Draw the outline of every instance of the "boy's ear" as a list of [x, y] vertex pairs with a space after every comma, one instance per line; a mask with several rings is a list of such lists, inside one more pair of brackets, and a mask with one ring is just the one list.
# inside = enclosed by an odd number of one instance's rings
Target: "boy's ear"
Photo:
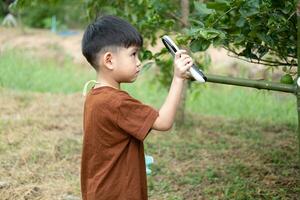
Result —
[[103, 55], [102, 59], [103, 57], [103, 64], [107, 69], [112, 70], [114, 69], [114, 67], [112, 63], [112, 59], [113, 55], [112, 52], [107, 52]]

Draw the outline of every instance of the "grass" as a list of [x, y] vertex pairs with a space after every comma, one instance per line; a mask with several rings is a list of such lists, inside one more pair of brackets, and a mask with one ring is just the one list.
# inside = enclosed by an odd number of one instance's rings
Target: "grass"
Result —
[[[230, 86], [224, 86], [209, 84], [207, 86], [201, 87], [195, 92], [190, 95], [191, 97], [188, 102], [188, 110], [196, 112], [206, 114], [213, 116], [220, 115], [226, 117], [238, 119], [254, 119], [260, 121], [280, 123], [284, 123], [292, 125], [297, 123], [296, 99], [294, 95], [253, 89]], [[200, 94], [193, 99], [193, 96], [197, 92]]]
[[[190, 88], [188, 95], [186, 106], [188, 111], [210, 116], [219, 116], [237, 119], [254, 119], [258, 121], [274, 122], [295, 125], [297, 121], [296, 104], [296, 98], [290, 94], [285, 94], [238, 87], [219, 85], [208, 83], [205, 85], [200, 85], [193, 83]], [[86, 81], [94, 78], [94, 72], [73, 64], [70, 59], [65, 59], [63, 63], [58, 63], [52, 60], [48, 59], [35, 58], [31, 55], [19, 50], [11, 50], [3, 52], [0, 56], [0, 87], [26, 91], [57, 93], [62, 93], [67, 94], [82, 91], [83, 86]], [[123, 88], [135, 97], [144, 102], [159, 108], [162, 104], [167, 94], [167, 90], [158, 84], [152, 76], [153, 72], [151, 70], [144, 72], [140, 78], [133, 84], [124, 84]]]
[[[145, 141], [145, 153], [154, 156], [154, 163], [151, 167], [153, 173], [148, 178], [148, 191], [150, 200], [238, 199], [297, 199], [300, 195], [300, 180], [296, 128], [296, 108], [295, 98], [291, 95], [281, 94], [227, 86], [217, 86], [209, 83], [204, 86], [192, 85], [187, 102], [187, 120], [183, 128], [163, 133], [152, 131]], [[1, 83], [0, 96], [0, 196], [4, 199], [69, 199], [80, 199], [80, 166], [82, 135], [82, 107], [84, 99], [80, 93], [84, 82], [90, 79], [93, 75], [67, 60], [57, 68], [57, 62], [33, 58], [21, 52], [9, 51], [0, 55]], [[137, 98], [158, 108], [162, 103], [167, 93], [166, 89], [161, 88], [157, 83], [152, 81], [153, 77], [143, 74], [137, 82], [121, 86]], [[43, 86], [35, 85], [36, 81]], [[48, 81], [48, 85], [42, 85]]]
[[71, 60], [66, 57], [63, 62], [59, 63], [54, 60], [48, 59], [37, 58], [34, 54], [30, 54], [20, 50], [8, 50], [0, 54], [0, 87], [9, 88], [17, 90], [32, 91], [40, 92], [61, 93], [72, 93], [80, 91], [84, 82], [92, 77], [92, 72], [83, 69], [78, 66], [73, 64]]
[[284, 199], [297, 199], [300, 193], [299, 186], [300, 182], [299, 166], [297, 163], [297, 141], [294, 128], [287, 126], [238, 120], [229, 120], [222, 118], [210, 117], [206, 118], [192, 115], [193, 122], [186, 125], [183, 129], [166, 134], [154, 133], [149, 139], [146, 144], [146, 152], [154, 156], [155, 162], [153, 168], [153, 174], [149, 177], [150, 195], [152, 199], [158, 199], [162, 196], [166, 199]]
[[[216, 116], [225, 117], [231, 119], [238, 119], [262, 121], [267, 123], [272, 122], [294, 126], [297, 124], [297, 120], [296, 99], [294, 95], [275, 92], [223, 85], [219, 85], [208, 83], [205, 85], [200, 85], [196, 83], [192, 83], [187, 96], [186, 108], [188, 112], [199, 113], [197, 114], [208, 116]], [[158, 108], [161, 106], [167, 94], [167, 89], [161, 87], [158, 83], [154, 81], [153, 77], [144, 75], [141, 79], [130, 85], [125, 85], [122, 87], [135, 97], [145, 102]]]
[[[226, 117], [206, 116], [190, 113], [188, 115], [189, 120], [182, 129], [162, 133], [153, 131], [147, 138], [145, 142], [145, 153], [154, 156], [154, 163], [151, 167], [152, 173], [148, 178], [149, 200], [204, 199], [296, 199], [300, 194], [299, 186], [300, 180], [298, 158], [296, 128], [288, 125], [239, 119], [227, 119]], [[82, 136], [82, 106], [84, 99], [79, 93], [62, 95], [63, 94], [42, 94], [22, 91], [0, 90], [1, 94], [0, 103], [0, 184], [0, 196], [4, 199], [79, 199], [80, 195], [80, 163]]]

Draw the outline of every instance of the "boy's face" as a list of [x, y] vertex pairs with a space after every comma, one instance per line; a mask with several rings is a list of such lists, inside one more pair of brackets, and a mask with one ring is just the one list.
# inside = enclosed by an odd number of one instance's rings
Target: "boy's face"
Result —
[[141, 65], [141, 63], [138, 57], [139, 52], [139, 48], [134, 46], [132, 46], [128, 48], [120, 47], [119, 51], [115, 53], [115, 55], [113, 59], [114, 71], [113, 69], [114, 78], [117, 82], [121, 83], [122, 82], [134, 82], [136, 79], [139, 73]]

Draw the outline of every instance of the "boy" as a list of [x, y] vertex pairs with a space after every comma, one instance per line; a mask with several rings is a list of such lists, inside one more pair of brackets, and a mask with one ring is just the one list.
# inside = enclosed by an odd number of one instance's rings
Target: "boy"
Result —
[[137, 77], [141, 67], [141, 63], [138, 57], [138, 51], [142, 47], [143, 41], [141, 36], [135, 28], [127, 22], [119, 18], [112, 16], [105, 16], [98, 19], [87, 27], [82, 40], [82, 52], [90, 64], [94, 67], [97, 72], [97, 81], [95, 85], [87, 95], [84, 107], [84, 133], [81, 172], [81, 184], [82, 196], [84, 200], [147, 200], [147, 194], [146, 170], [145, 166], [143, 141], [151, 129], [162, 131], [169, 130], [172, 126], [174, 120], [176, 109], [179, 103], [182, 89], [186, 77], [186, 73], [193, 63], [192, 59], [182, 50], [178, 51], [175, 57], [173, 79], [168, 96], [159, 111], [157, 111], [151, 107], [143, 104], [124, 91], [120, 90], [120, 84], [134, 82]]

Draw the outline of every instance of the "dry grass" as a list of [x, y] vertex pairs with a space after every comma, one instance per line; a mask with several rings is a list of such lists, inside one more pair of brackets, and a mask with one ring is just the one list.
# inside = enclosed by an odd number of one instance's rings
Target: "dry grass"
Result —
[[0, 180], [4, 186], [0, 190], [0, 195], [1, 199], [63, 199], [64, 196], [71, 195], [79, 196], [80, 192], [79, 183], [80, 159], [81, 149], [82, 127], [81, 113], [83, 98], [78, 94], [64, 96], [45, 94], [41, 95], [37, 94], [5, 91], [2, 89], [0, 101], [1, 116], [0, 133], [0, 158], [1, 162], [0, 173]]
[[[176, 200], [181, 199], [191, 200], [196, 199], [297, 199], [300, 194], [299, 165], [297, 165], [297, 141], [294, 127], [282, 124], [260, 124], [254, 121], [231, 121], [223, 118], [199, 116], [190, 116], [192, 120], [183, 129], [166, 133], [156, 133], [150, 134], [145, 143], [146, 153], [154, 156], [155, 163], [152, 167], [153, 172], [148, 181], [149, 199], [155, 200], [168, 199]], [[13, 200], [18, 199], [64, 199], [73, 200], [80, 199], [80, 163], [82, 132], [82, 113], [83, 97], [79, 94], [65, 95], [41, 94], [26, 92], [17, 92], [1, 89], [0, 94], [0, 178], [0, 195], [1, 199]]]

